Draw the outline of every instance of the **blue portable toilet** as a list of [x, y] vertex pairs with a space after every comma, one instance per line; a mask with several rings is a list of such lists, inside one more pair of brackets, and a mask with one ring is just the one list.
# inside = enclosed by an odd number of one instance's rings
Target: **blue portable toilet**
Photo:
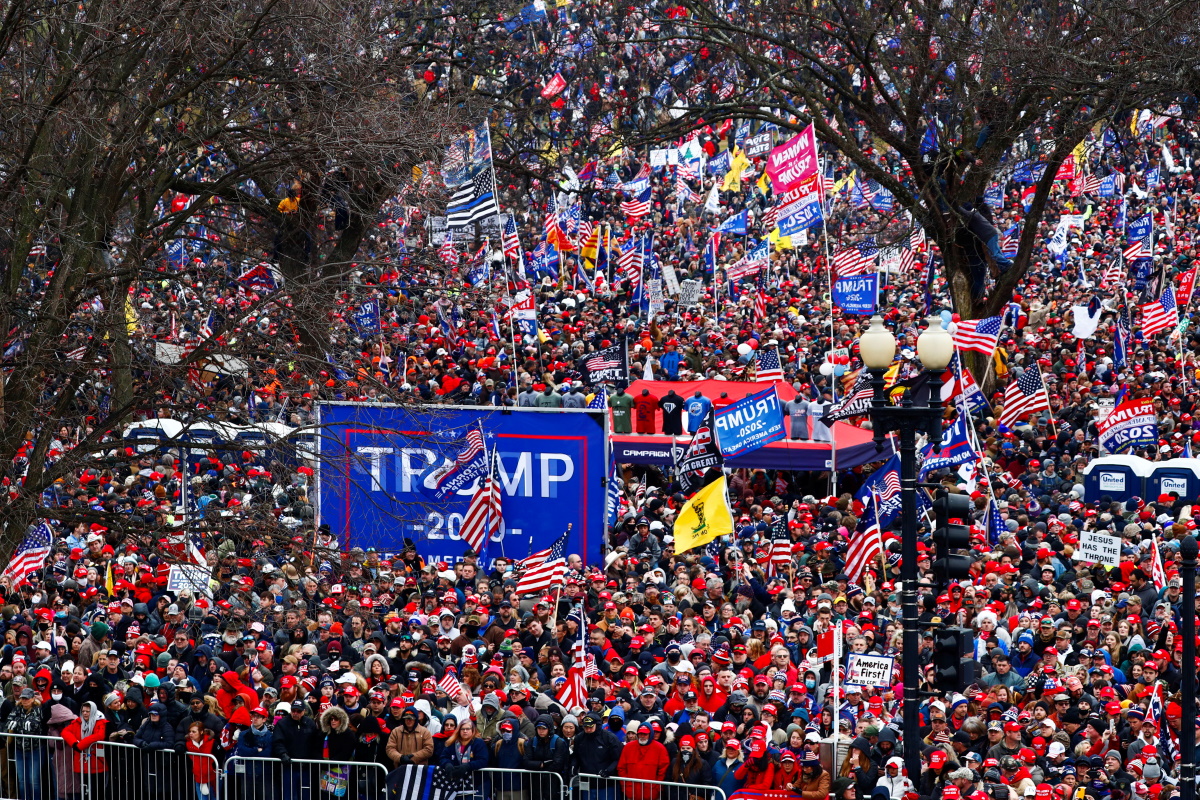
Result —
[[1096, 503], [1105, 495], [1115, 501], [1122, 502], [1132, 497], [1147, 498], [1146, 481], [1153, 469], [1153, 463], [1139, 457], [1126, 455], [1112, 455], [1093, 460], [1082, 471], [1084, 475], [1085, 502]]
[[1200, 498], [1200, 459], [1190, 458], [1176, 458], [1160, 462], [1152, 462], [1153, 469], [1146, 482], [1147, 500], [1155, 500], [1159, 495], [1176, 493], [1183, 500], [1194, 502]]

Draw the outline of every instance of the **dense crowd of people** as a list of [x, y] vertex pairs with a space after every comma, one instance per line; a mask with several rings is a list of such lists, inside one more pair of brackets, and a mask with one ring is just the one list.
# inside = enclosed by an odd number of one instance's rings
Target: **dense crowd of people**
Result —
[[[561, 592], [523, 597], [503, 559], [426, 563], [416, 542], [398, 542], [391, 552], [342, 547], [341, 530], [313, 523], [314, 464], [255, 448], [191, 458], [172, 445], [142, 451], [111, 433], [111, 449], [56, 484], [43, 500], [51, 508], [136, 516], [162, 535], [127, 536], [97, 521], [50, 525], [46, 559], [1, 581], [0, 794], [26, 799], [122, 796], [122, 775], [151, 763], [173, 764], [160, 785], [203, 799], [217, 792], [229, 759], [271, 759], [240, 786], [246, 797], [298, 797], [312, 785], [331, 796], [369, 796], [366, 769], [330, 770], [317, 762], [374, 765], [397, 781], [410, 765], [433, 765], [507, 800], [536, 796], [581, 774], [615, 780], [590, 784], [597, 800], [708, 797], [703, 788], [789, 791], [806, 800], [1075, 800], [1157, 800], [1178, 794], [1180, 741], [1182, 656], [1179, 544], [1200, 518], [1178, 495], [1085, 502], [1081, 470], [1100, 454], [1097, 424], [1110, 399], [1151, 397], [1159, 436], [1134, 452], [1152, 461], [1189, 456], [1200, 435], [1195, 425], [1198, 335], [1190, 326], [1190, 286], [1200, 214], [1197, 126], [1180, 118], [1133, 118], [1087, 137], [1072, 180], [1053, 192], [1031, 266], [1009, 308], [979, 407], [955, 401], [981, 456], [974, 471], [941, 470], [931, 477], [973, 501], [971, 576], [921, 598], [922, 623], [963, 625], [975, 631], [979, 682], [921, 700], [921, 730], [902, 730], [902, 683], [928, 687], [932, 634], [923, 635], [920, 664], [898, 664], [891, 687], [833, 686], [838, 665], [817, 655], [816, 638], [833, 629], [851, 652], [900, 656], [899, 543], [851, 582], [846, 553], [867, 512], [856, 493], [877, 464], [843, 472], [829, 496], [830, 475], [737, 469], [728, 475], [737, 531], [707, 547], [676, 553], [671, 529], [685, 498], [669, 471], [629, 466], [603, 564], [570, 556]], [[745, 180], [705, 169], [760, 135], [777, 142], [791, 134], [767, 125], [716, 123], [666, 152], [592, 152], [572, 131], [603, 123], [612, 95], [653, 93], [676, 55], [630, 47], [608, 75], [560, 66], [566, 92], [524, 98], [576, 169], [557, 186], [532, 181], [499, 186], [513, 229], [484, 244], [472, 230], [449, 235], [400, 199], [387, 206], [330, 318], [331, 364], [319, 379], [271, 357], [181, 381], [173, 398], [148, 398], [142, 418], [165, 417], [158, 404], [197, 407], [192, 422], [313, 424], [319, 400], [577, 408], [618, 387], [589, 384], [587, 357], [625, 340], [631, 379], [754, 381], [758, 350], [774, 347], [798, 416], [843, 397], [861, 367], [855, 343], [866, 322], [831, 305], [829, 250], [861, 241], [888, 213], [861, 195], [848, 160], [828, 151], [827, 229], [787, 238], [768, 227], [775, 199], [758, 182], [766, 152], [747, 159]], [[136, 357], [153, 364], [162, 341], [213, 324], [208, 310], [255, 303], [270, 288], [238, 282], [244, 268], [226, 267], [225, 279], [184, 289], [166, 280], [134, 288]], [[929, 312], [954, 319], [944, 281], [924, 278], [936, 248], [917, 232], [904, 242], [910, 268], [885, 271], [882, 316], [899, 340], [899, 380], [915, 365], [914, 340]], [[169, 588], [170, 569], [191, 547], [170, 533], [185, 504], [189, 514], [245, 520], [246, 537], [198, 534], [211, 577], [205, 588]], [[599, 4], [583, 4], [554, 26], [537, 14], [502, 34], [513, 51], [585, 47]], [[998, 423], [1005, 386], [1036, 368], [1049, 403], [1011, 431]], [[1126, 246], [1125, 224], [1149, 214], [1155, 231], [1146, 275], [1108, 277]], [[94, 387], [81, 394], [85, 414], [63, 421], [47, 462], [93, 432], [108, 396]], [[1010, 175], [986, 210], [1004, 240], [1023, 219], [1023, 182]], [[1134, 307], [1175, 286], [1180, 326], [1144, 337]], [[1119, 568], [1076, 560], [1083, 531], [1121, 537]], [[703, 287], [687, 306], [672, 292], [650, 309], [646, 281], [667, 272]], [[587, 704], [562, 704], [576, 641], [588, 655]], [[713, 76], [701, 57], [694, 70], [670, 71], [669, 97]], [[417, 244], [437, 247], [452, 279], [406, 260]], [[645, 181], [652, 195], [648, 213], [626, 214], [622, 187]], [[771, 532], [782, 523], [793, 545], [787, 567], [772, 563]], [[906, 737], [921, 739], [922, 772], [909, 775], [899, 755]], [[43, 286], [53, 268], [54, 247], [33, 258], [27, 279]], [[636, 281], [620, 258], [645, 238], [651, 243]], [[750, 233], [718, 237], [712, 228], [745, 210]], [[369, 301], [378, 301], [378, 330], [364, 333], [352, 317]], [[1080, 215], [1059, 253], [1048, 248], [1061, 215]], [[527, 772], [517, 785], [482, 777], [482, 768]], [[755, 270], [745, 263], [758, 240], [769, 241], [769, 255]], [[253, 323], [263, 337], [278, 333], [267, 308]], [[497, 154], [510, 147], [501, 134], [506, 118], [492, 119]], [[917, 569], [930, 576], [930, 549], [922, 541]], [[443, 74], [433, 67], [418, 79], [435, 91]], [[583, 264], [589, 239], [607, 250]], [[844, 758], [829, 754], [835, 737], [850, 746]], [[537, 333], [516, 308], [527, 297]]]

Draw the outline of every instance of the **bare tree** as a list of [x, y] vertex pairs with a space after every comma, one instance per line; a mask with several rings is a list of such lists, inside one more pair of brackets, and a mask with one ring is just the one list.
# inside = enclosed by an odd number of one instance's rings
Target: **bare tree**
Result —
[[[98, 482], [137, 471], [137, 457], [118, 442], [128, 421], [148, 417], [245, 421], [248, 397], [266, 382], [315, 398], [374, 380], [379, 368], [341, 313], [370, 295], [388, 301], [374, 286], [385, 269], [415, 290], [461, 279], [421, 245], [420, 220], [442, 198], [431, 181], [446, 142], [482, 112], [455, 66], [483, 30], [476, 24], [491, 4], [406, 3], [396, 8], [332, 0], [268, 0], [264, 3], [126, 0], [77, 6], [15, 0], [0, 19], [0, 95], [0, 329], [5, 335], [0, 386], [0, 453], [6, 490], [0, 500], [0, 557], [6, 557], [38, 516], [157, 538], [177, 524], [158, 501], [130, 514], [127, 486], [93, 499]], [[376, 351], [386, 359], [403, 355], [380, 343]], [[291, 422], [297, 408], [283, 407], [278, 418]], [[435, 64], [441, 81], [424, 77]], [[227, 524], [267, 525], [272, 519]]]

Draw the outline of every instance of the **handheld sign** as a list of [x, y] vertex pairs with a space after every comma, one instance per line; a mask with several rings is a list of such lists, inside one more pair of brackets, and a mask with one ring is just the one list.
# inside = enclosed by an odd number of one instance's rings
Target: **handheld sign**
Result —
[[872, 655], [861, 653], [850, 653], [847, 657], [847, 663], [845, 685], [854, 685], [882, 688], [891, 687], [894, 661], [893, 657]]
[[784, 438], [784, 430], [782, 410], [774, 386], [763, 391], [749, 396], [715, 412], [714, 417], [719, 446], [725, 458], [731, 458], [754, 450], [767, 444]]

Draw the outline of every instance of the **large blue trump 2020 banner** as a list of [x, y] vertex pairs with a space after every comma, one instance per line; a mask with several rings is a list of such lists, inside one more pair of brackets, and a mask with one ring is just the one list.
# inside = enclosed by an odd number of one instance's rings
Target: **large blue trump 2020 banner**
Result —
[[493, 537], [486, 549], [487, 564], [495, 557], [521, 558], [549, 546], [573, 523], [568, 552], [580, 554], [586, 563], [599, 563], [604, 530], [605, 437], [602, 412], [516, 409], [508, 413], [492, 408], [432, 407], [418, 408], [333, 403], [320, 405], [320, 517], [347, 546], [373, 547], [382, 552], [399, 552], [404, 538], [411, 538], [426, 561], [460, 561], [467, 547], [458, 535], [472, 496], [475, 483], [439, 502], [433, 495], [439, 470], [451, 464], [464, 446], [466, 431], [481, 426], [488, 452], [496, 451], [503, 523], [501, 534]]

